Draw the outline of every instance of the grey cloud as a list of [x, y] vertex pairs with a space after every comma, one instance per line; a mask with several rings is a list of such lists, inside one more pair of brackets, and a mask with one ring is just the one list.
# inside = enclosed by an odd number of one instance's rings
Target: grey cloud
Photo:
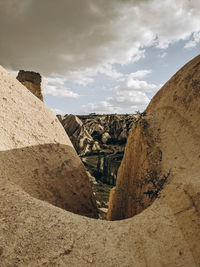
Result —
[[43, 91], [44, 94], [46, 95], [59, 96], [69, 98], [78, 98], [79, 96], [78, 94], [73, 92], [68, 88], [65, 85], [66, 79], [62, 77], [43, 77], [42, 85]]
[[66, 75], [74, 71], [78, 72], [90, 68], [116, 63], [126, 64], [132, 60], [137, 60], [144, 55], [144, 50], [145, 46], [156, 45], [161, 48], [166, 47], [169, 43], [180, 39], [181, 38], [186, 39], [191, 33], [200, 30], [200, 18], [197, 9], [199, 5], [198, 0], [188, 1], [176, 0], [178, 1], [166, 0], [167, 1], [153, 0], [149, 1], [145, 0], [136, 1], [132, 0], [65, 0], [8, 0], [0, 2], [0, 34], [1, 38], [0, 45], [0, 62], [3, 66], [14, 70], [23, 69], [39, 71], [44, 75], [49, 75], [53, 73], [57, 73]]

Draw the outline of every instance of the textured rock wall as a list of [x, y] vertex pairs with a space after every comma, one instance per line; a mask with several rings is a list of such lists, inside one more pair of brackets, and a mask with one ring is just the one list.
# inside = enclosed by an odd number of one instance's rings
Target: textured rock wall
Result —
[[[81, 161], [75, 151], [67, 135], [58, 120], [44, 104], [27, 91], [23, 85], [13, 78], [1, 68], [0, 71], [0, 84], [1, 118], [0, 137], [0, 147], [1, 151], [0, 156], [0, 165], [4, 166], [1, 170], [1, 176], [11, 180], [16, 185], [35, 198], [43, 200], [61, 208], [80, 214], [96, 218], [98, 215], [95, 199], [89, 183], [89, 179], [85, 169]], [[36, 79], [38, 86], [41, 79]]]
[[109, 206], [108, 219], [119, 219], [128, 218], [142, 211], [158, 197], [161, 190], [171, 174], [176, 170], [183, 170], [192, 168], [195, 164], [199, 169], [200, 160], [197, 148], [199, 145], [199, 136], [200, 124], [197, 122], [200, 114], [200, 71], [199, 56], [191, 62], [186, 65], [168, 81], [152, 100], [147, 109], [144, 117], [136, 123], [130, 133], [128, 140], [124, 157], [118, 173], [117, 181], [117, 185], [111, 193]]
[[[170, 111], [164, 105], [164, 110], [159, 112], [148, 114], [145, 118], [149, 123], [148, 133], [152, 137], [151, 130], [156, 133], [159, 131], [159, 139], [152, 139], [162, 152], [162, 161], [159, 165], [164, 173], [171, 166], [172, 170], [168, 180], [160, 196], [146, 209], [132, 218], [113, 222], [96, 220], [77, 215], [57, 207], [35, 197], [25, 189], [22, 185], [17, 183], [15, 178], [22, 176], [24, 183], [28, 186], [30, 180], [24, 175], [25, 159], [21, 161], [19, 169], [17, 159], [20, 153], [15, 156], [15, 149], [26, 150], [30, 148], [30, 152], [36, 164], [52, 166], [54, 158], [52, 152], [56, 152], [58, 159], [62, 150], [54, 151], [47, 144], [58, 144], [73, 148], [71, 144], [54, 115], [42, 103], [34, 97], [1, 68], [0, 75], [0, 99], [1, 105], [0, 152], [2, 159], [0, 175], [0, 266], [7, 266], [148, 266], [152, 267], [171, 266], [195, 267], [200, 266], [200, 221], [199, 212], [200, 208], [199, 197], [200, 190], [199, 163], [200, 140], [199, 135], [200, 130], [199, 117], [200, 108], [199, 104], [198, 87], [193, 87], [192, 83], [197, 84], [200, 64], [200, 56], [184, 67], [184, 76], [180, 76], [178, 80], [174, 79], [171, 85], [176, 90], [176, 83], [180, 84], [180, 91], [185, 90], [181, 83], [181, 77], [185, 80], [187, 76], [188, 96], [191, 101], [188, 106], [186, 115]], [[70, 162], [71, 155], [65, 160], [64, 168], [78, 166], [77, 156]], [[45, 144], [45, 157], [34, 154], [33, 145], [39, 148]], [[138, 124], [138, 140], [150, 146], [142, 133], [142, 127]], [[36, 185], [39, 181], [33, 165], [28, 164], [27, 169], [33, 169], [33, 180]], [[176, 96], [184, 103], [181, 92], [176, 91]], [[59, 167], [52, 169], [58, 173], [63, 169]], [[142, 159], [142, 151], [138, 150], [138, 157]], [[12, 167], [14, 171], [7, 171], [8, 166]], [[55, 181], [50, 185], [55, 189]], [[61, 183], [64, 177], [58, 176]], [[131, 150], [131, 147], [127, 146], [126, 151]], [[76, 181], [75, 172], [72, 180]], [[161, 92], [163, 96], [167, 92]]]
[[[115, 220], [129, 218], [139, 213], [149, 206], [157, 196], [154, 186], [158, 184], [161, 176], [161, 169], [162, 153], [156, 141], [159, 137], [159, 131], [151, 129], [150, 123], [143, 117], [133, 127], [130, 132], [125, 151], [124, 157], [118, 172], [117, 181], [117, 185], [111, 190], [109, 204], [109, 208], [107, 216], [108, 220]], [[152, 192], [152, 194], [148, 193]]]
[[[102, 151], [104, 149], [111, 149], [115, 147], [116, 150], [121, 152], [124, 151], [125, 143], [130, 129], [133, 124], [137, 119], [138, 115], [131, 114], [121, 115], [123, 114], [100, 115], [90, 115], [76, 116], [71, 114], [67, 114], [63, 117], [58, 115], [60, 121], [70, 138], [75, 148], [79, 155], [85, 155], [90, 153], [97, 152], [98, 150]], [[115, 145], [117, 144], [120, 146], [116, 149]], [[106, 146], [110, 144], [110, 147]]]
[[42, 101], [43, 101], [43, 98], [41, 86], [41, 76], [40, 74], [35, 72], [29, 71], [20, 70], [17, 76], [17, 79], [28, 89], [36, 96]]
[[[145, 119], [147, 126], [143, 130], [139, 121], [132, 130], [129, 136], [127, 144], [124, 158], [120, 167], [116, 188], [111, 192], [109, 204], [108, 219], [112, 220], [128, 218], [138, 214], [156, 199], [170, 207], [174, 214], [176, 220], [179, 225], [184, 237], [190, 248], [198, 267], [200, 264], [200, 233], [199, 229], [200, 223], [200, 136], [200, 125], [199, 121], [200, 115], [200, 56], [198, 56], [187, 64], [174, 75], [161, 89], [154, 97], [147, 108]], [[153, 139], [148, 137], [145, 141], [145, 134], [150, 130], [152, 131], [151, 135]], [[139, 199], [145, 199], [143, 209], [138, 201], [138, 195]], [[144, 187], [145, 181], [149, 182]], [[158, 174], [156, 179], [154, 174]], [[136, 199], [133, 193], [137, 195]]]

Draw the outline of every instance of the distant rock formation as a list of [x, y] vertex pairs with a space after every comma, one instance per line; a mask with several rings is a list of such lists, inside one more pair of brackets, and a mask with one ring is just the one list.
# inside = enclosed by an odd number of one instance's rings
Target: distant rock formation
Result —
[[[7, 180], [11, 179], [12, 183], [21, 188], [27, 193], [36, 198], [50, 203], [58, 207], [83, 215], [96, 218], [98, 217], [98, 213], [94, 196], [89, 183], [89, 179], [85, 169], [81, 161], [77, 155], [67, 135], [61, 126], [59, 122], [43, 103], [37, 99], [25, 89], [25, 87], [12, 78], [1, 68], [0, 92], [1, 96], [1, 113], [4, 119], [1, 120], [0, 135], [1, 136], [0, 143], [1, 150], [0, 157], [1, 171], [1, 176]], [[38, 85], [40, 84], [40, 75], [35, 76], [30, 73], [30, 80], [25, 72], [25, 78], [33, 82]], [[23, 77], [23, 71], [18, 77]], [[33, 115], [33, 109], [38, 111]], [[10, 122], [5, 124], [6, 120]]]
[[197, 266], [200, 266], [200, 233], [199, 229], [200, 221], [200, 125], [199, 121], [200, 115], [200, 54], [178, 71], [160, 90], [153, 98], [146, 110], [146, 114], [136, 123], [131, 131], [127, 142], [125, 154], [117, 176], [117, 186], [111, 191], [107, 218], [110, 220], [116, 220], [129, 218], [141, 212], [154, 202], [158, 205], [158, 209], [154, 215], [161, 216], [161, 211], [168, 207], [173, 215], [175, 220], [179, 225], [183, 235], [191, 250]]
[[[46, 108], [43, 103], [31, 95], [0, 67], [0, 104], [1, 109], [0, 146], [1, 169], [0, 176], [0, 258], [1, 266], [95, 266], [100, 267], [123, 266], [170, 266], [195, 267], [200, 266], [200, 201], [199, 197], [200, 189], [199, 169], [200, 163], [200, 126], [199, 122], [200, 112], [200, 55], [190, 62], [167, 83], [154, 98], [147, 109], [147, 115], [141, 117], [137, 124], [131, 132], [126, 146], [124, 159], [120, 169], [119, 181], [111, 202], [111, 211], [115, 205], [119, 212], [119, 217], [131, 216], [132, 205], [137, 203], [131, 189], [135, 188], [150, 199], [156, 195], [155, 201], [141, 213], [129, 219], [115, 222], [97, 220], [77, 215], [52, 205], [46, 199], [46, 190], [43, 194], [44, 200], [38, 198], [31, 191], [32, 185], [36, 185], [39, 192], [44, 179], [50, 192], [53, 188], [52, 196], [56, 196], [59, 203], [60, 191], [57, 186], [60, 181], [60, 187], [72, 189], [77, 188], [77, 202], [88, 205], [88, 195], [84, 194], [85, 180], [78, 176], [76, 171], [82, 168], [65, 133], [51, 111]], [[146, 166], [150, 168], [149, 176], [143, 176], [144, 183], [150, 184], [146, 188], [140, 182], [145, 171], [135, 172]], [[154, 168], [160, 172], [161, 176], [152, 175]], [[125, 212], [121, 211], [118, 205], [125, 208]], [[69, 176], [70, 170], [74, 170], [73, 175]], [[157, 152], [160, 156], [157, 160], [158, 167], [156, 162]], [[154, 138], [148, 142], [147, 136]], [[27, 165], [26, 155], [32, 155], [28, 159]], [[153, 160], [153, 169], [149, 159]], [[116, 200], [117, 189], [119, 201]], [[51, 148], [55, 145], [59, 150]], [[52, 171], [54, 175], [46, 175]], [[155, 151], [151, 145], [156, 145]], [[69, 194], [74, 199], [76, 195]]]
[[36, 96], [42, 101], [43, 101], [43, 98], [41, 86], [41, 75], [38, 73], [32, 71], [28, 71], [20, 70], [16, 78], [28, 89]]
[[[98, 151], [101, 151], [105, 149], [110, 149], [111, 151], [114, 146], [118, 144], [120, 152], [124, 149], [128, 133], [133, 124], [137, 119], [139, 115], [133, 115], [129, 114], [123, 115], [118, 114], [106, 115], [84, 115], [76, 116], [71, 114], [63, 116], [57, 115], [60, 121], [70, 138], [74, 146], [77, 151], [81, 156]], [[116, 151], [117, 150], [115, 146]]]
[[73, 144], [78, 154], [79, 153], [81, 155], [86, 154], [92, 150], [92, 145], [94, 144], [94, 140], [93, 139], [86, 129], [82, 122], [77, 116], [70, 114], [69, 115], [65, 115], [62, 120], [59, 116], [60, 121]]
[[130, 129], [134, 123], [138, 119], [138, 115], [129, 114], [121, 115], [123, 114], [100, 115], [95, 114], [85, 115], [81, 115], [77, 116], [70, 114], [66, 114], [65, 116], [57, 115], [58, 118], [63, 126], [74, 146], [77, 152], [81, 157], [84, 163], [92, 175], [98, 180], [111, 185], [115, 185], [116, 178], [116, 174], [120, 164], [123, 154], [127, 137]]

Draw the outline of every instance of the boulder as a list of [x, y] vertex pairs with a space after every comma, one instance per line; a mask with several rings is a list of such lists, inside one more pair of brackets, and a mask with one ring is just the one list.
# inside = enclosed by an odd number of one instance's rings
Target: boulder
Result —
[[92, 137], [87, 130], [85, 126], [82, 122], [77, 116], [71, 114], [67, 115], [69, 114], [65, 115], [63, 121], [60, 116], [60, 121], [69, 137], [74, 146], [76, 150], [79, 155], [83, 155], [88, 153], [91, 152], [92, 144], [93, 146], [94, 141]]
[[108, 132], [105, 132], [102, 136], [101, 140], [102, 142], [102, 143], [106, 144], [107, 142], [111, 137]]
[[3, 177], [22, 189], [33, 197], [39, 199], [46, 201], [61, 208], [80, 214], [92, 217], [97, 217], [97, 208], [93, 194], [86, 171], [81, 161], [77, 155], [69, 139], [59, 121], [47, 107], [27, 90], [22, 84], [12, 77], [2, 68], [0, 70], [0, 93], [1, 109], [0, 146], [0, 163], [3, 168], [1, 168], [1, 177]]
[[67, 115], [65, 115], [63, 120], [62, 121], [63, 126], [67, 133], [70, 138], [75, 132], [81, 128], [83, 124], [81, 120], [76, 116], [71, 114]]
[[147, 108], [145, 113], [141, 115], [137, 122], [133, 127], [129, 134], [124, 157], [118, 173], [116, 186], [110, 194], [109, 207], [107, 218], [110, 220], [117, 220], [129, 218], [140, 213], [150, 206], [153, 207], [152, 202], [161, 205], [156, 212], [159, 216], [166, 207], [171, 211], [173, 219], [177, 222], [198, 266], [200, 266], [200, 233], [199, 229], [200, 221], [200, 147], [200, 125], [199, 121], [200, 115], [200, 56], [197, 56], [177, 72], [160, 90], [154, 97]]
[[97, 136], [101, 136], [104, 131], [104, 129], [103, 124], [102, 126], [99, 122], [99, 120], [91, 119], [93, 120], [88, 120], [88, 121], [85, 125], [86, 128], [90, 135], [93, 136], [93, 135], [99, 137]]
[[95, 141], [92, 146], [92, 151], [99, 151], [100, 149], [99, 143], [96, 141]]

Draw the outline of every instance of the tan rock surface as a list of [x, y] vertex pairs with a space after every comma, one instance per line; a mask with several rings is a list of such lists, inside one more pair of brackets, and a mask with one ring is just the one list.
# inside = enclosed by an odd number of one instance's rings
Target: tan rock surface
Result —
[[43, 98], [41, 86], [41, 75], [38, 73], [32, 71], [28, 71], [20, 70], [16, 78], [28, 89], [36, 96], [42, 101], [43, 101]]
[[10, 76], [2, 69], [0, 69], [1, 109], [0, 145], [1, 151], [0, 156], [1, 176], [8, 177], [14, 183], [22, 188], [33, 197], [44, 200], [59, 207], [81, 214], [93, 217], [97, 217], [97, 210], [94, 198], [87, 174], [69, 139], [57, 118], [44, 105], [44, 104], [35, 97], [16, 80]]
[[174, 75], [161, 89], [152, 100], [146, 111], [147, 116], [143, 116], [133, 128], [129, 136], [124, 157], [118, 175], [116, 188], [111, 192], [109, 204], [108, 219], [112, 220], [128, 218], [139, 213], [146, 208], [156, 199], [162, 205], [165, 203], [171, 210], [178, 224], [187, 243], [188, 243], [197, 265], [200, 266], [200, 169], [200, 125], [199, 121], [200, 115], [200, 55], [187, 64]]
[[[135, 217], [125, 220], [112, 222], [95, 220], [77, 215], [61, 209], [34, 197], [13, 181], [13, 174], [5, 171], [6, 166], [1, 165], [5, 173], [0, 176], [0, 262], [2, 267], [19, 266], [135, 266], [139, 267], [148, 266], [199, 266], [199, 239], [198, 235], [199, 227], [199, 220], [196, 209], [198, 200], [196, 192], [199, 188], [199, 175], [187, 169], [189, 180], [186, 187], [177, 182], [177, 187], [172, 179], [169, 184], [167, 194], [163, 197], [155, 200], [152, 205]], [[6, 111], [2, 116], [2, 125], [5, 131], [1, 131], [1, 153], [17, 148], [39, 145], [37, 139], [40, 138], [41, 144], [52, 143], [69, 144], [59, 126], [53, 125], [54, 132], [39, 128], [33, 137], [34, 123], [26, 114], [27, 107], [35, 120], [41, 121], [45, 120], [44, 128], [56, 118], [47, 110], [41, 102], [36, 110], [35, 103], [36, 99], [21, 86], [15, 89], [20, 91], [26, 101], [27, 106], [22, 106], [21, 111], [26, 117], [27, 121], [15, 123], [15, 127], [11, 128], [13, 117], [9, 114], [16, 112], [15, 107], [19, 107], [21, 103], [18, 95], [6, 97], [11, 102], [9, 106], [3, 105], [9, 113], [8, 117]], [[2, 70], [0, 91], [3, 99], [5, 84], [11, 78]], [[9, 137], [15, 132], [22, 142], [18, 143]], [[44, 112], [38, 113], [38, 107]], [[185, 222], [180, 224], [181, 219]], [[13, 100], [17, 102], [15, 106]]]

